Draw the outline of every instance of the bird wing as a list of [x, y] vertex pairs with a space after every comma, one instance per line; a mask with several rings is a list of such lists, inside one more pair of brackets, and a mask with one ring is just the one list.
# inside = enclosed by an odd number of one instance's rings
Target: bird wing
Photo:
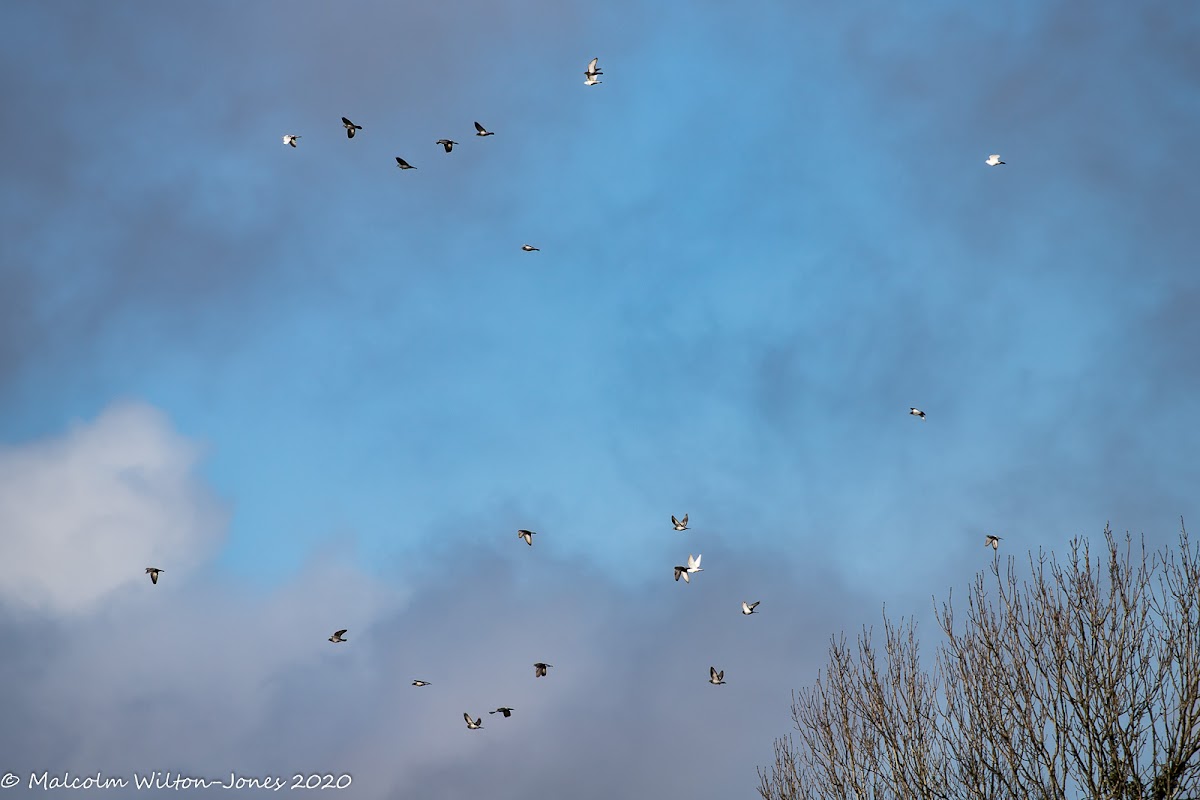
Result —
[[757, 601], [751, 604], [750, 604], [749, 608], [752, 610], [756, 608], [760, 603], [762, 601]]
[[348, 629], [343, 629], [335, 632], [334, 635], [336, 637], [340, 637], [348, 631]]
[[474, 121], [474, 125], [478, 132], [485, 132], [486, 130], [478, 121]]
[[717, 672], [714, 667], [710, 667], [710, 679], [714, 680], [718, 679]]
[[343, 116], [341, 119], [344, 125], [349, 127], [353, 127], [353, 123], [347, 118]]
[[682, 523], [686, 528], [686, 526], [688, 522], [688, 514], [685, 513], [685, 514], [682, 519]]
[[673, 526], [677, 526], [680, 524], [676, 517], [672, 514], [671, 519]]
[[473, 721], [469, 714], [470, 713], [464, 712], [463, 714], [464, 718], [468, 724], [471, 724]]
[[723, 672], [723, 670], [718, 673], [717, 674], [717, 678], [718, 682], [723, 681], [724, 670]]
[[685, 582], [690, 584], [690, 574], [687, 570], [683, 570], [682, 576]]
[[589, 62], [587, 70], [590, 73], [595, 72], [598, 61], [598, 57], [594, 58]]

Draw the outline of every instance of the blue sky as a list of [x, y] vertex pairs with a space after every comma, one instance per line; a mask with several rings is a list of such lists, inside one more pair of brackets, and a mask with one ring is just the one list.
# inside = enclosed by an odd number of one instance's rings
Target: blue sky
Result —
[[[216, 593], [243, 599], [242, 635], [286, 598], [325, 599], [310, 652], [297, 635], [293, 660], [258, 664], [288, 708], [288, 692], [331, 673], [324, 629], [407, 630], [442, 664], [457, 624], [474, 630], [495, 614], [494, 653], [521, 663], [579, 633], [578, 657], [624, 647], [654, 678], [636, 716], [598, 719], [596, 735], [661, 724], [705, 685], [677, 687], [682, 662], [703, 680], [712, 653], [759, 653], [754, 694], [709, 712], [742, 737], [694, 778], [700, 796], [749, 795], [773, 737], [786, 732], [789, 691], [810, 681], [831, 634], [877, 620], [879, 607], [917, 616], [987, 563], [982, 534], [996, 531], [1015, 555], [1113, 527], [1167, 542], [1195, 509], [1200, 330], [1196, 186], [1189, 166], [1200, 120], [1200, 14], [1189, 4], [1014, 3], [988, 8], [951, 3], [587, 4], [511, 3], [6, 4], [0, 12], [0, 95], [8, 112], [0, 220], [0, 456], [58, 475], [93, 428], [98, 441], [127, 425], [171, 454], [170, 497], [195, 525], [165, 539], [96, 532], [95, 544], [137, 562], [81, 599], [49, 601], [36, 613], [105, 631], [149, 552], [190, 587], [170, 608], [199, 627], [223, 620], [187, 610]], [[442, 774], [373, 775], [402, 796], [437, 781], [459, 791], [488, 778], [488, 762], [447, 748]], [[603, 789], [643, 796], [705, 753], [655, 757], [650, 746]], [[68, 543], [34, 499], [14, 493], [0, 508], [15, 543], [16, 519], [44, 520], [44, 541]], [[655, 638], [679, 624], [711, 644], [687, 660]], [[706, 623], [695, 611], [735, 608], [760, 598], [765, 618]], [[673, 564], [704, 551], [706, 571], [688, 588], [669, 581]], [[97, 492], [55, 499], [84, 532]], [[226, 769], [219, 747], [180, 758], [192, 769]], [[16, 591], [0, 593], [0, 620], [30, 611]], [[508, 784], [515, 797], [554, 789], [531, 776]], [[555, 764], [587, 764], [587, 747], [563, 745]], [[88, 760], [62, 743], [24, 755]], [[599, 55], [603, 84], [585, 88], [581, 71]], [[521, 619], [499, 616], [498, 597], [521, 603]], [[445, 620], [417, 599], [432, 593], [448, 604]], [[71, 648], [47, 649], [71, 680]], [[696, 530], [676, 534], [667, 520], [687, 512]], [[520, 526], [540, 531], [531, 551], [514, 536]], [[133, 737], [105, 757], [140, 755]], [[340, 595], [336, 580], [376, 588]], [[163, 707], [191, 703], [165, 687]], [[341, 115], [364, 127], [347, 141]], [[553, 602], [537, 615], [539, 585]], [[497, 134], [475, 138], [474, 119]]]

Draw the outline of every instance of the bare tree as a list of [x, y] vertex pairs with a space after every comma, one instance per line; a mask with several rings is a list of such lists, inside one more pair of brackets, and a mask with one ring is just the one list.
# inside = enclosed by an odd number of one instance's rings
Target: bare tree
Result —
[[1106, 552], [1095, 560], [1086, 541], [1073, 540], [1065, 564], [1041, 551], [1029, 557], [1029, 576], [1020, 580], [1012, 556], [1002, 574], [999, 556], [972, 584], [961, 622], [949, 601], [934, 609], [943, 638], [930, 664], [923, 663], [913, 620], [894, 622], [884, 615], [881, 653], [869, 628], [851, 646], [843, 636], [832, 639], [828, 666], [810, 688], [793, 695], [792, 712], [796, 733], [775, 741], [775, 763], [758, 771], [763, 800], [1181, 800], [1200, 796], [1200, 554], [1191, 546], [1181, 520], [1179, 544], [1148, 555], [1143, 541], [1119, 540], [1105, 527]]

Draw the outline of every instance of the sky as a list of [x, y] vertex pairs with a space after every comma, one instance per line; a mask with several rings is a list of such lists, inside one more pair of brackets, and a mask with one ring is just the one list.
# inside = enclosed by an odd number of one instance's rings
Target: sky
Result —
[[[991, 563], [984, 533], [1003, 536], [1001, 558], [1065, 551], [1073, 536], [1099, 541], [1105, 525], [1166, 544], [1196, 515], [1200, 405], [1200, 193], [1191, 166], [1200, 120], [1200, 7], [1186, 3], [1009, 3], [677, 2], [239, 3], [13, 2], [0, 5], [0, 147], [0, 666], [0, 772], [122, 776], [170, 771], [188, 776], [350, 774], [352, 798], [752, 796], [775, 737], [788, 733], [790, 693], [813, 682], [833, 636], [879, 623], [881, 613], [917, 618], [933, 644], [932, 607]], [[705, 571], [677, 584], [672, 567], [701, 552]], [[590, 58], [600, 57], [601, 85], [582, 83]], [[483, 731], [466, 731], [462, 712], [484, 717]], [[708, 667], [726, 670], [726, 686], [708, 686]], [[340, 116], [363, 127], [348, 141]]]

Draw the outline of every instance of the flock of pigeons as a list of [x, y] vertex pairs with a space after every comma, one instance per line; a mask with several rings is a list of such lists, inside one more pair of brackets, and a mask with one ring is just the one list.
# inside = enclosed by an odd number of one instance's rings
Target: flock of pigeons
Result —
[[[675, 565], [674, 578], [677, 583], [681, 579], [690, 585], [691, 577], [703, 571], [701, 564], [702, 553], [695, 556], [689, 554], [686, 565]], [[598, 67], [598, 58], [592, 58], [585, 71], [585, 85], [592, 86], [603, 83], [596, 78], [604, 73]], [[363, 127], [355, 124], [345, 116], [340, 119], [350, 140]], [[709, 683], [716, 685], [725, 685], [724, 672], [710, 666]], [[482, 717], [473, 718], [465, 711], [463, 715], [468, 730], [482, 729]], [[553, 665], [537, 661], [534, 665], [535, 678], [546, 677]], [[681, 519], [671, 516], [672, 525], [676, 531], [691, 530], [688, 526], [688, 515], [684, 514]], [[521, 529], [516, 533], [528, 546], [532, 546], [536, 531]], [[741, 613], [747, 616], [755, 614], [759, 601], [751, 603], [742, 600]], [[348, 640], [343, 637], [349, 629], [341, 629], [334, 632], [327, 640], [332, 643], [343, 643]], [[443, 147], [445, 153], [451, 153], [457, 142], [443, 137], [434, 143]], [[296, 149], [300, 134], [285, 134], [282, 138], [284, 144]], [[162, 569], [148, 566], [145, 571], [150, 577], [152, 584], [156, 585]], [[494, 131], [489, 131], [479, 122], [475, 121], [476, 136], [485, 137], [494, 135]], [[985, 538], [985, 545], [997, 550], [1001, 537], [989, 534]], [[515, 709], [505, 705], [487, 713], [501, 714], [507, 719]], [[985, 162], [989, 166], [1005, 165], [998, 154], [991, 154]], [[400, 156], [395, 156], [397, 165], [401, 170], [416, 169]], [[908, 413], [924, 421], [927, 413], [911, 406]], [[425, 687], [432, 684], [416, 678], [411, 685], [415, 687]], [[524, 252], [536, 252], [540, 249], [525, 243], [521, 248]]]

